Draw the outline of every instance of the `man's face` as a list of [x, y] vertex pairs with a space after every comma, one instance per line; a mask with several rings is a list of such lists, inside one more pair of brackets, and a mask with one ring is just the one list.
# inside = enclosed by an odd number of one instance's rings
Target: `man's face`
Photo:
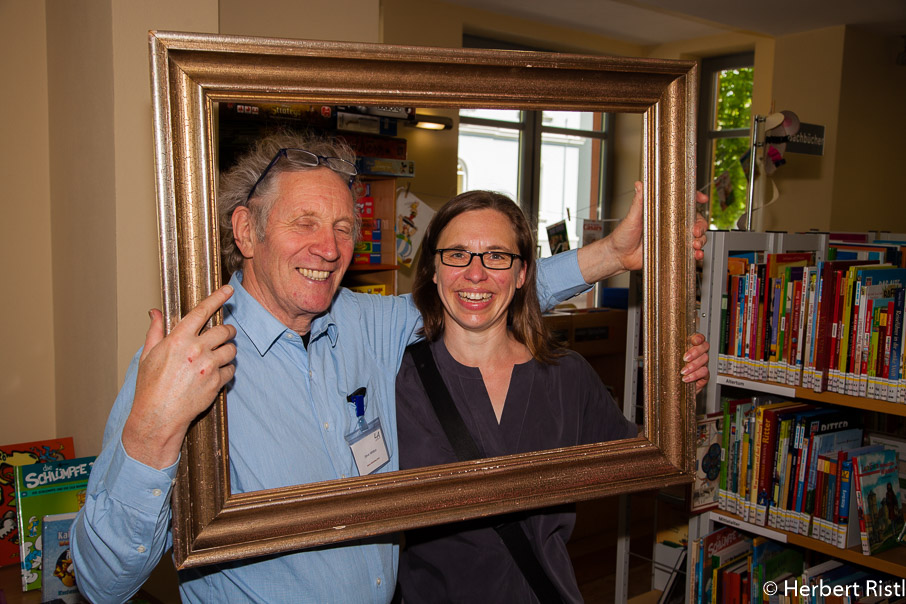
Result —
[[276, 175], [276, 201], [268, 217], [263, 240], [258, 242], [250, 212], [242, 206], [233, 213], [233, 224], [237, 245], [245, 257], [243, 268], [245, 289], [282, 323], [301, 334], [308, 333], [311, 320], [328, 309], [353, 255], [355, 218], [351, 193], [344, 179], [327, 167], [303, 172], [286, 172]]

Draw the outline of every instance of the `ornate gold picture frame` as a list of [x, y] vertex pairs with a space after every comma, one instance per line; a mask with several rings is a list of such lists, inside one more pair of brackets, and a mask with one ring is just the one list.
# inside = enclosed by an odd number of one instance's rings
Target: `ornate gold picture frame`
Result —
[[223, 394], [192, 427], [185, 442], [173, 500], [174, 551], [177, 567], [184, 568], [343, 541], [420, 526], [690, 482], [693, 468], [694, 389], [681, 381], [682, 354], [693, 328], [694, 265], [691, 250], [691, 227], [694, 216], [694, 120], [697, 98], [697, 69], [694, 62], [502, 51], [483, 51], [150, 32], [157, 189], [166, 329], [221, 284], [216, 215], [214, 109], [217, 102], [286, 102], [433, 107], [468, 107], [644, 113], [645, 246], [643, 320], [645, 427], [640, 438], [234, 495], [230, 491], [226, 411], [228, 403]]

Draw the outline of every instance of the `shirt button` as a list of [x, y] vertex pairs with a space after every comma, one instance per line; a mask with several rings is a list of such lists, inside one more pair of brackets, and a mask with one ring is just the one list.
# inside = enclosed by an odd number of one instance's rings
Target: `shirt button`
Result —
[[293, 339], [293, 335], [292, 333], [288, 333], [285, 335], [286, 339], [292, 340]]
[[161, 489], [153, 489], [152, 494], [155, 497], [159, 497], [162, 493]]
[[329, 423], [327, 422], [324, 423], [324, 428], [325, 430], [329, 430]]
[[147, 549], [143, 546], [138, 546], [137, 549], [138, 553], [144, 553], [146, 550]]
[[376, 585], [379, 586], [381, 585], [382, 581], [380, 577], [376, 579]]

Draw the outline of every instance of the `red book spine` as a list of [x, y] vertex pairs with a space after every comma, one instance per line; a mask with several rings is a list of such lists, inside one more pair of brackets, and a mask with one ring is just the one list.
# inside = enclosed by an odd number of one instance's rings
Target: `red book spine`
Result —
[[787, 356], [787, 362], [791, 367], [795, 365], [796, 359], [798, 342], [800, 335], [800, 331], [799, 327], [800, 323], [802, 295], [802, 281], [798, 280], [794, 282], [793, 307], [790, 344]]

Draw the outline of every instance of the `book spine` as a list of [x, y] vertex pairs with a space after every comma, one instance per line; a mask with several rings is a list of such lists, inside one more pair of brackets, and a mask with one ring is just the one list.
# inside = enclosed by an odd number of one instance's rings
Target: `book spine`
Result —
[[807, 383], [803, 381], [803, 387], [809, 388], [813, 388], [815, 371], [815, 358], [817, 350], [817, 331], [820, 318], [820, 305], [822, 290], [822, 282], [820, 278], [821, 265], [810, 279], [814, 280], [814, 295], [810, 294], [810, 302], [809, 318], [811, 323], [808, 329], [808, 352], [807, 357], [804, 361], [804, 371], [807, 376]]
[[844, 294], [844, 300], [843, 311], [841, 321], [840, 351], [837, 366], [837, 377], [834, 391], [840, 393], [845, 393], [846, 389], [846, 376], [848, 372], [850, 353], [850, 346], [852, 330], [852, 320], [854, 297], [855, 267], [850, 267], [846, 274], [846, 286]]
[[[738, 297], [740, 277], [737, 275], [730, 275], [728, 278], [730, 283], [728, 299], [728, 331], [726, 351], [725, 354], [729, 357], [736, 356], [736, 341], [737, 339], [736, 330], [738, 315]], [[722, 371], [729, 374], [729, 359], [723, 364]]]
[[790, 429], [793, 419], [789, 417], [784, 417], [779, 424], [773, 473], [774, 477], [768, 511], [768, 525], [779, 529], [781, 510], [783, 482], [786, 476], [788, 452], [790, 436]]
[[830, 277], [833, 290], [831, 298], [827, 306], [828, 312], [823, 355], [821, 359], [820, 374], [814, 391], [821, 392], [828, 390], [828, 385], [832, 368], [835, 361], [835, 347], [837, 339], [837, 324], [838, 316], [841, 311], [841, 271], [833, 271]]
[[729, 294], [725, 293], [721, 295], [720, 322], [720, 339], [718, 349], [718, 355], [725, 355], [729, 345], [729, 332], [728, 309], [728, 304]]
[[803, 276], [801, 292], [799, 321], [798, 338], [795, 362], [795, 367], [792, 385], [803, 385], [803, 372], [805, 345], [808, 321], [809, 297], [811, 289], [811, 279], [812, 267], [806, 267], [803, 272]]
[[723, 422], [723, 428], [721, 436], [721, 461], [718, 488], [718, 508], [725, 511], [727, 507], [727, 497], [728, 475], [729, 453], [731, 431], [731, 417], [729, 401], [722, 402]]
[[747, 510], [745, 517], [748, 521], [750, 516], [755, 513], [759, 501], [761, 483], [760, 480], [761, 464], [761, 460], [764, 449], [762, 439], [764, 420], [764, 407], [757, 407], [755, 413], [754, 431], [751, 440], [751, 449], [752, 463], [750, 473], [750, 486]]
[[784, 349], [787, 338], [786, 330], [787, 324], [787, 313], [789, 305], [789, 294], [788, 290], [789, 280], [789, 269], [787, 266], [779, 280], [779, 307], [777, 331], [777, 340], [776, 353], [774, 357], [774, 364], [770, 380], [776, 382], [781, 382], [780, 376], [783, 374], [784, 354]]
[[796, 488], [798, 477], [799, 458], [805, 426], [805, 420], [801, 418], [797, 418], [795, 425], [795, 431], [791, 445], [788, 487], [787, 502], [784, 507], [785, 511], [782, 529], [787, 530], [792, 530], [795, 505]]
[[843, 457], [840, 463], [841, 468], [840, 475], [840, 489], [838, 515], [839, 536], [837, 546], [844, 549], [848, 547], [849, 539], [849, 524], [850, 500], [852, 489], [852, 462], [844, 452]]
[[891, 345], [891, 362], [889, 380], [893, 389], [889, 394], [887, 400], [891, 402], [897, 402], [897, 393], [899, 389], [899, 381], [902, 376], [902, 356], [904, 313], [904, 304], [906, 304], [906, 288], [901, 288], [896, 291], [894, 302], [894, 308], [893, 331]]
[[815, 476], [816, 476], [813, 494], [813, 501], [809, 518], [809, 523], [806, 535], [814, 539], [819, 539], [820, 527], [821, 506], [823, 502], [824, 492], [823, 490], [826, 477], [825, 466], [825, 460], [820, 457], [815, 460]]
[[853, 459], [852, 468], [852, 489], [855, 493], [856, 497], [858, 512], [858, 519], [862, 552], [865, 555], [871, 555], [871, 550], [864, 517], [866, 513], [862, 493], [860, 476], [858, 466], [857, 459]]
[[838, 375], [838, 368], [841, 351], [842, 331], [842, 319], [844, 311], [846, 285], [846, 270], [842, 270], [837, 272], [838, 290], [838, 295], [835, 305], [834, 319], [832, 341], [832, 347], [830, 353], [827, 390], [834, 392], [836, 391], [836, 383]]
[[826, 338], [828, 331], [828, 322], [831, 281], [828, 271], [829, 263], [823, 262], [819, 264], [817, 291], [817, 302], [814, 346], [812, 369], [812, 388], [816, 391], [821, 391], [820, 377], [826, 358], [827, 351]]
[[797, 366], [798, 352], [800, 350], [799, 341], [801, 330], [802, 281], [798, 279], [793, 285], [793, 312], [792, 316], [790, 349], [787, 356], [787, 373], [785, 382], [788, 384], [796, 384], [796, 370]]
[[846, 394], [855, 395], [858, 389], [858, 378], [861, 366], [862, 344], [864, 329], [865, 313], [865, 305], [863, 302], [863, 296], [864, 290], [861, 283], [857, 284], [858, 289], [854, 305], [854, 311], [855, 315], [854, 322], [852, 354], [850, 364], [849, 373], [849, 377]]
[[873, 304], [874, 299], [867, 297], [861, 302], [864, 309], [865, 318], [861, 344], [862, 349], [858, 374], [858, 383], [855, 396], [866, 396], [867, 390], [868, 369], [871, 350], [871, 342], [873, 330], [875, 324]]
[[818, 428], [820, 422], [815, 419], [809, 422], [803, 435], [803, 439], [799, 454], [799, 464], [797, 481], [796, 504], [796, 514], [799, 519], [799, 524], [797, 530], [800, 534], [804, 534], [803, 520], [803, 516], [807, 514], [805, 503], [809, 465], [809, 449], [812, 438]]
[[765, 264], [758, 264], [758, 282], [759, 286], [757, 298], [758, 308], [758, 314], [756, 318], [757, 342], [755, 361], [755, 379], [765, 380], [767, 376], [766, 361], [769, 349], [769, 332], [768, 318], [770, 311], [768, 298], [771, 290]]

